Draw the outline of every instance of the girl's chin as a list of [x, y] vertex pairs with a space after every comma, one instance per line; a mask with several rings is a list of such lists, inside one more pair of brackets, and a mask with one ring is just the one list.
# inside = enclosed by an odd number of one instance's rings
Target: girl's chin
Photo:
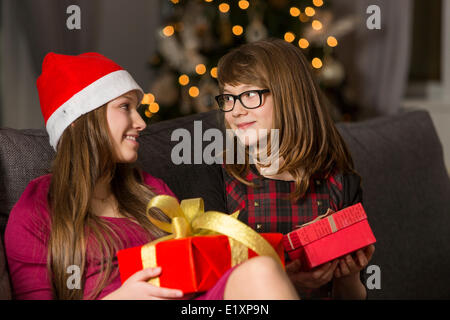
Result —
[[135, 160], [121, 160], [116, 163], [118, 163], [125, 164], [129, 164], [134, 163], [137, 161]]
[[132, 163], [136, 162], [138, 157], [137, 153], [132, 154], [130, 153], [128, 154], [122, 154], [122, 156], [118, 162], [121, 163]]
[[241, 138], [240, 136], [239, 139], [240, 144], [241, 144], [247, 147], [252, 147], [257, 145], [257, 139]]
[[264, 135], [262, 138], [258, 137], [258, 134], [254, 133], [256, 134], [238, 134], [237, 136], [241, 144], [246, 145], [244, 146], [250, 147], [257, 146], [259, 140], [260, 141], [265, 145], [266, 143], [267, 135]]

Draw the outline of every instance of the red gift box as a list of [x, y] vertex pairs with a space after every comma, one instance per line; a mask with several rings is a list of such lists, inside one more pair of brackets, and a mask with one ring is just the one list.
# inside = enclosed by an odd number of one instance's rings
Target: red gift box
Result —
[[360, 202], [359, 203], [329, 215], [325, 215], [312, 223], [308, 223], [293, 231], [283, 236], [283, 245], [291, 260], [300, 259], [302, 267], [305, 271], [360, 249], [376, 242], [376, 240], [368, 223], [366, 214]]
[[[162, 266], [162, 271], [159, 277], [149, 281], [153, 284], [162, 287], [181, 289], [184, 293], [201, 292], [210, 289], [228, 269], [244, 260], [257, 256], [255, 252], [248, 248], [224, 235], [212, 235], [208, 236], [197, 236], [158, 242], [150, 246], [146, 245], [121, 250], [117, 254], [121, 279], [122, 283], [136, 272], [143, 269], [143, 259], [151, 259], [153, 266]], [[284, 250], [282, 242], [283, 235], [279, 233], [267, 233], [261, 235], [275, 249], [284, 267]]]

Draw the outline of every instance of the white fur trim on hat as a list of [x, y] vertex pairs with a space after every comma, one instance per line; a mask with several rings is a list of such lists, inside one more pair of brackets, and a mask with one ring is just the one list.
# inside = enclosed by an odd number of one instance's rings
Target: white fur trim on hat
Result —
[[48, 131], [50, 144], [56, 152], [57, 144], [62, 134], [66, 128], [80, 116], [93, 110], [126, 93], [132, 90], [139, 90], [143, 95], [143, 90], [126, 70], [119, 70], [106, 75], [89, 85], [73, 96], [56, 110], [49, 118], [46, 125], [47, 133]]

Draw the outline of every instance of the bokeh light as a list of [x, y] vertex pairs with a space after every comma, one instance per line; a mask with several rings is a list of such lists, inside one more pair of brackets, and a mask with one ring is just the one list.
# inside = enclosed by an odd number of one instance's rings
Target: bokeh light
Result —
[[154, 102], [155, 98], [153, 94], [149, 93], [146, 94], [145, 93], [141, 102], [141, 104], [149, 105], [150, 104], [153, 102]]
[[239, 1], [238, 5], [240, 9], [245, 10], [250, 6], [248, 5], [250, 5], [248, 1], [244, 0], [240, 0], [242, 1]]
[[322, 63], [321, 59], [317, 58], [314, 58], [312, 61], [312, 66], [317, 69], [321, 68], [323, 64]]
[[303, 49], [306, 49], [309, 45], [308, 39], [307, 41], [305, 38], [301, 38], [298, 43], [299, 47]]
[[225, 13], [229, 11], [230, 9], [230, 8], [229, 4], [225, 3], [221, 3], [219, 6], [219, 10], [223, 13]]
[[284, 36], [285, 41], [289, 42], [293, 42], [295, 39], [295, 35], [291, 32], [286, 32]]
[[314, 20], [312, 23], [312, 28], [317, 31], [322, 29], [322, 23], [318, 20]]
[[205, 73], [206, 72], [206, 68], [204, 64], [198, 64], [195, 69], [197, 73], [197, 74], [201, 75]]
[[150, 104], [148, 108], [148, 110], [152, 113], [157, 113], [159, 111], [159, 107], [158, 103], [154, 102]]
[[290, 15], [294, 17], [295, 17], [299, 16], [301, 12], [300, 9], [299, 9], [296, 7], [291, 7], [290, 10]]
[[242, 35], [243, 31], [243, 27], [239, 25], [235, 25], [234, 27], [233, 25], [232, 31], [234, 35], [238, 36]]
[[180, 84], [180, 85], [184, 86], [188, 84], [189, 82], [189, 77], [185, 74], [184, 74], [180, 76], [178, 80]]
[[310, 7], [306, 7], [305, 10], [305, 14], [310, 17], [311, 17], [315, 15], [315, 12], [314, 8]]
[[336, 47], [338, 43], [337, 39], [335, 37], [331, 36], [330, 35], [327, 39], [327, 44], [331, 47]]
[[165, 36], [169, 37], [173, 35], [174, 33], [174, 27], [170, 25], [168, 26], [166, 26], [162, 31]]
[[217, 72], [217, 67], [213, 67], [210, 72], [210, 73], [213, 78], [217, 78], [218, 73]]
[[195, 86], [193, 86], [189, 88], [189, 94], [190, 96], [195, 98], [196, 97], [199, 95], [199, 89]]
[[323, 0], [313, 0], [313, 4], [317, 7], [321, 7], [323, 4]]

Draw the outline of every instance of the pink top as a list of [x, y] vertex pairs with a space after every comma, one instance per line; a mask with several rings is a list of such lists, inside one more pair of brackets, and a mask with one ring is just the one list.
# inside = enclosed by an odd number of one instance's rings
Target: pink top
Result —
[[[51, 174], [47, 174], [31, 181], [11, 211], [5, 233], [5, 247], [13, 290], [13, 299], [53, 299], [51, 285], [47, 273], [47, 243], [50, 230], [50, 218], [47, 206], [47, 196], [51, 180]], [[131, 247], [143, 245], [151, 240], [144, 228], [126, 218], [101, 217], [111, 222], [111, 227], [120, 232], [121, 239], [126, 243], [124, 247]], [[96, 283], [100, 268], [94, 259], [88, 257], [93, 255], [88, 246], [87, 251], [86, 279], [84, 293], [85, 299], [92, 291]], [[144, 182], [153, 188], [156, 194], [164, 194], [175, 196], [163, 181], [144, 172]], [[112, 279], [111, 283], [105, 287], [97, 298], [100, 299], [120, 287], [121, 283], [118, 272]], [[117, 258], [112, 261], [117, 268]], [[69, 274], [75, 274], [71, 270]]]

